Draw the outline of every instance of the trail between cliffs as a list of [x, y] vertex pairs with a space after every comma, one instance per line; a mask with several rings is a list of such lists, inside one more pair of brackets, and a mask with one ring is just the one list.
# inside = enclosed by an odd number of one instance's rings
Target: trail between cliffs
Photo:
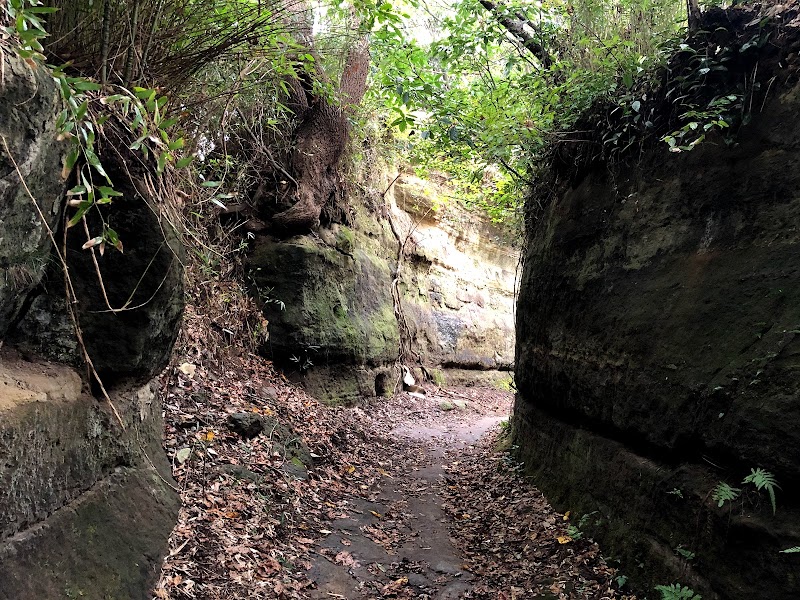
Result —
[[[175, 369], [165, 380], [166, 449], [182, 494], [183, 505], [154, 597], [160, 599], [370, 599], [389, 598], [510, 600], [531, 598], [576, 599], [626, 598], [613, 588], [614, 571], [605, 563], [596, 544], [568, 530], [571, 521], [553, 510], [507, 453], [497, 450], [499, 423], [509, 417], [511, 393], [479, 388], [431, 389], [424, 400], [402, 393], [391, 399], [373, 399], [353, 408], [324, 406], [288, 382], [263, 360], [247, 357], [224, 368]], [[229, 425], [234, 412], [263, 421], [264, 431], [248, 440]]]

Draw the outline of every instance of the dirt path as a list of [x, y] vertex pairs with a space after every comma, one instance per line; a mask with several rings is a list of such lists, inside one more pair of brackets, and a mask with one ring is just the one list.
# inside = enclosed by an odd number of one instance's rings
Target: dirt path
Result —
[[343, 503], [340, 517], [332, 523], [332, 532], [321, 545], [321, 550], [313, 560], [309, 578], [318, 585], [310, 597], [317, 599], [336, 598], [372, 598], [392, 592], [409, 597], [454, 600], [471, 591], [474, 576], [463, 568], [464, 558], [451, 541], [441, 488], [450, 457], [477, 441], [506, 418], [511, 400], [507, 395], [499, 406], [488, 407], [489, 414], [460, 398], [455, 406], [444, 392], [439, 397], [416, 401], [420, 408], [409, 413], [426, 416], [396, 426], [389, 434], [403, 445], [408, 458], [400, 459], [399, 470], [408, 474], [382, 479], [376, 488], [349, 498]]
[[[477, 388], [430, 390], [427, 398], [420, 399], [401, 393], [390, 399], [373, 399], [356, 408], [326, 407], [286, 381], [269, 363], [249, 354], [218, 366], [179, 364], [164, 382], [166, 448], [184, 502], [154, 597], [162, 600], [297, 599], [367, 599], [390, 598], [505, 600], [536, 598], [595, 600], [623, 597], [614, 588], [614, 571], [606, 565], [596, 544], [576, 533], [565, 516], [554, 511], [509, 455], [496, 449], [498, 424], [509, 416], [511, 393]], [[257, 432], [240, 425], [257, 421]]]

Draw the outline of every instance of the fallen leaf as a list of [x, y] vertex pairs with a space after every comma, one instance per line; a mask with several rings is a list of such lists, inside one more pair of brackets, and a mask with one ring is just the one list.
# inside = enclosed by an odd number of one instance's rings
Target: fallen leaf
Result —
[[344, 551], [340, 551], [334, 558], [334, 562], [341, 565], [346, 566], [358, 566], [357, 561], [353, 557], [350, 552]]
[[399, 591], [400, 589], [408, 583], [408, 577], [402, 577], [385, 586], [382, 590], [382, 594], [385, 595]]
[[193, 378], [196, 372], [196, 365], [186, 362], [181, 364], [178, 368], [180, 372], [187, 376], [190, 380]]
[[175, 457], [179, 464], [183, 464], [189, 457], [191, 452], [191, 448], [185, 447], [177, 451]]

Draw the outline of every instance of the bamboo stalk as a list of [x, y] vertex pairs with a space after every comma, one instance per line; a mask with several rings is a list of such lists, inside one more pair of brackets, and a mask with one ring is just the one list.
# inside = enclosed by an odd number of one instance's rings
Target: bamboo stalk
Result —
[[130, 87], [133, 74], [135, 50], [136, 36], [138, 28], [140, 5], [138, 0], [134, 4], [133, 13], [131, 19], [131, 36], [130, 45], [127, 50], [126, 61], [123, 80], [125, 87]]
[[101, 83], [105, 86], [108, 82], [108, 57], [110, 41], [111, 1], [109, 0], [104, 0], [103, 7], [101, 42]]

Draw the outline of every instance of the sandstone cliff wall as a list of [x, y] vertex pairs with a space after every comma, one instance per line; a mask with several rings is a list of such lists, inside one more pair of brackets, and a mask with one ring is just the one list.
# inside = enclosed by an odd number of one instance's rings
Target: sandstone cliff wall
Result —
[[182, 308], [182, 273], [178, 240], [150, 197], [143, 197], [125, 169], [117, 166], [110, 152], [104, 164], [123, 197], [113, 204], [107, 217], [125, 243], [124, 255], [112, 250], [98, 258], [109, 303], [121, 312], [109, 311], [90, 254], [80, 248], [86, 237], [80, 226], [68, 230], [65, 256], [77, 302], [71, 304], [80, 322], [83, 340], [121, 418], [121, 424], [106, 401], [92, 395], [80, 347], [68, 309], [62, 265], [46, 229], [51, 229], [60, 246], [63, 239], [65, 192], [71, 177], [62, 166], [68, 147], [57, 139], [54, 122], [61, 105], [56, 85], [46, 68], [34, 67], [9, 52], [2, 52], [4, 77], [0, 81], [0, 133], [7, 146], [0, 146], [0, 600], [40, 600], [46, 598], [148, 598], [178, 509], [179, 497], [170, 487], [171, 475], [162, 450], [161, 406], [152, 377], [164, 368], [176, 335]]
[[[401, 337], [392, 294], [392, 284], [397, 276], [400, 301], [410, 332], [411, 348], [420, 355], [422, 365], [442, 378], [455, 382], [506, 380], [513, 363], [514, 334], [513, 323], [514, 283], [518, 254], [502, 232], [486, 219], [462, 209], [444, 197], [444, 188], [405, 175], [392, 186], [385, 198], [377, 198], [371, 203], [352, 199], [350, 224], [328, 224], [312, 234], [285, 239], [258, 236], [250, 260], [250, 273], [270, 324], [269, 355], [289, 372], [294, 372], [320, 399], [344, 403], [361, 397], [390, 392], [396, 380], [391, 368], [398, 355]], [[398, 277], [397, 260], [400, 242], [406, 249]]]
[[[629, 170], [615, 173], [602, 164], [560, 187], [552, 203], [531, 224], [518, 307], [515, 437], [527, 466], [547, 496], [561, 509], [588, 516], [587, 530], [600, 538], [606, 553], [621, 560], [622, 572], [651, 594], [654, 585], [680, 581], [703, 593], [703, 598], [788, 600], [800, 596], [797, 555], [779, 553], [800, 543], [800, 172], [800, 86], [782, 91], [741, 133], [736, 146], [728, 149], [720, 139], [708, 140], [690, 153], [677, 156], [656, 147]], [[741, 481], [758, 466], [773, 472], [781, 486], [774, 515], [766, 494]], [[711, 492], [721, 480], [744, 490], [740, 498], [719, 508]], [[677, 548], [694, 552], [695, 558], [686, 561]]]

